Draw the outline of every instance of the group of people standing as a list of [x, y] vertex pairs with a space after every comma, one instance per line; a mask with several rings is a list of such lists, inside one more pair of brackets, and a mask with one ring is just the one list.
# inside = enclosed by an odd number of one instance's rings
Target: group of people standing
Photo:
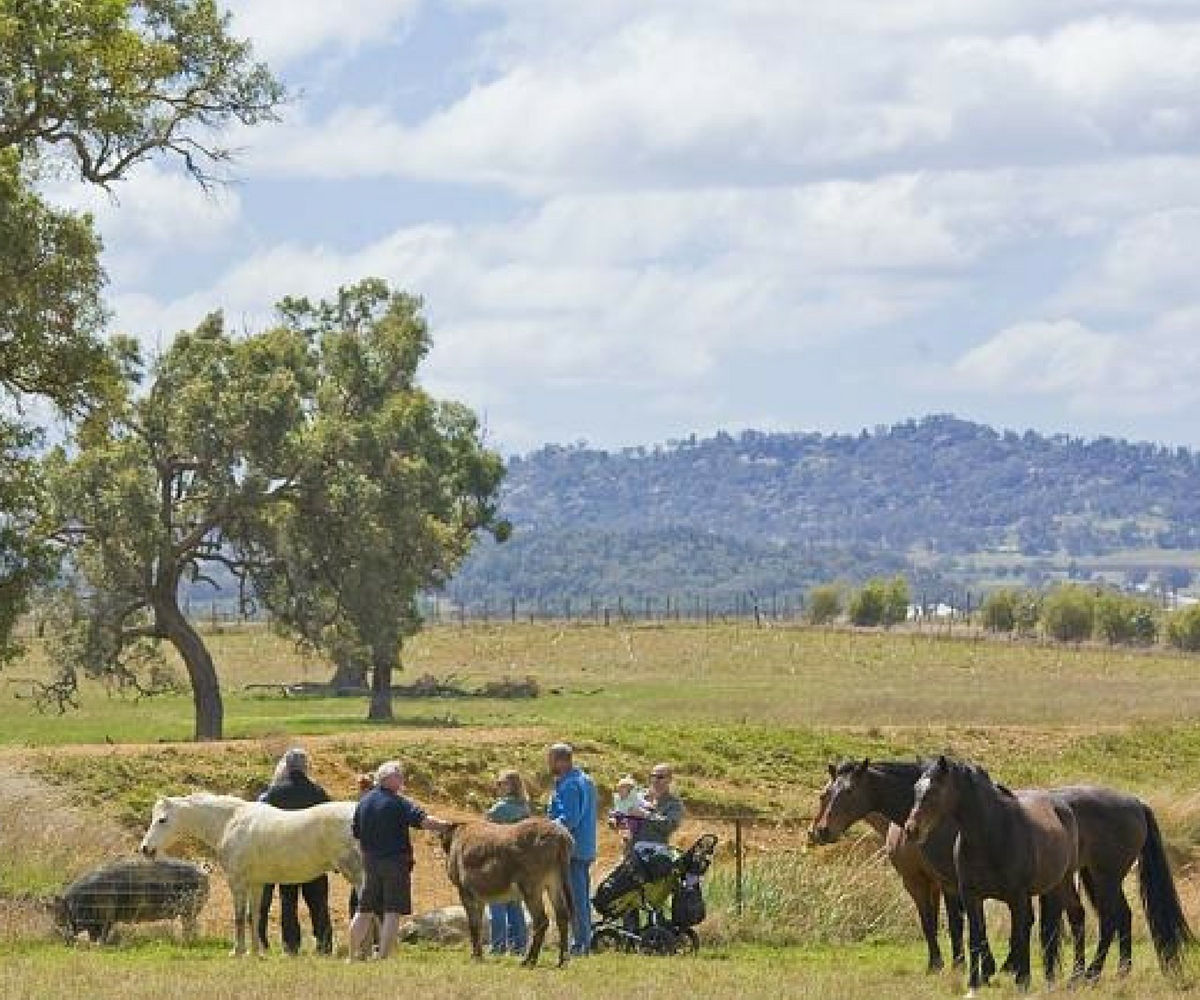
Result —
[[[369, 941], [377, 939], [378, 957], [386, 958], [395, 942], [401, 917], [411, 913], [411, 874], [414, 862], [410, 831], [418, 828], [440, 833], [451, 827], [404, 796], [404, 770], [397, 760], [380, 765], [373, 778], [360, 779], [360, 798], [352, 823], [364, 857], [364, 881], [351, 900], [350, 959], [363, 958]], [[572, 834], [574, 849], [570, 865], [570, 889], [575, 901], [571, 953], [584, 956], [591, 948], [591, 869], [597, 857], [598, 802], [595, 782], [575, 763], [573, 747], [557, 742], [547, 749], [546, 761], [554, 786], [545, 814]], [[651, 770], [649, 789], [637, 789], [631, 775], [619, 780], [608, 824], [620, 832], [626, 851], [642, 841], [667, 845], [683, 818], [683, 803], [672, 790], [672, 769], [661, 763]], [[284, 951], [298, 953], [301, 939], [297, 899], [302, 895], [308, 907], [319, 953], [332, 951], [332, 928], [328, 899], [328, 877], [324, 875], [300, 886], [279, 886]], [[260, 800], [282, 809], [302, 809], [331, 799], [309, 776], [309, 755], [299, 747], [285, 752]], [[497, 953], [520, 953], [526, 949], [527, 933], [523, 906], [516, 902], [492, 904], [489, 911], [492, 950]], [[496, 780], [497, 799], [486, 813], [489, 822], [513, 824], [532, 815], [532, 805], [520, 772], [506, 769]], [[264, 948], [274, 886], [265, 886], [257, 931]]]

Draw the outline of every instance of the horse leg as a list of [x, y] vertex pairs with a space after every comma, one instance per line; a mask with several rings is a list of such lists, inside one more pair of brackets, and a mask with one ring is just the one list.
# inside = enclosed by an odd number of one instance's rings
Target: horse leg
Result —
[[1085, 933], [1085, 911], [1076, 888], [1072, 880], [1068, 880], [1064, 904], [1072, 935], [1073, 947], [1073, 957], [1071, 981], [1075, 982], [1083, 978], [1085, 971], [1086, 956]]
[[973, 896], [962, 896], [962, 903], [967, 918], [969, 930], [969, 953], [968, 998], [974, 997], [976, 991], [987, 981], [982, 974], [983, 957], [986, 946], [986, 928], [984, 918], [984, 906], [982, 898]]
[[1081, 869], [1080, 875], [1086, 894], [1091, 901], [1097, 914], [1099, 929], [1097, 948], [1092, 963], [1087, 967], [1086, 978], [1091, 981], [1097, 980], [1101, 975], [1116, 928], [1114, 895], [1107, 880], [1099, 884], [1090, 869]]
[[248, 887], [247, 902], [249, 910], [248, 921], [254, 953], [257, 958], [264, 958], [266, 953], [263, 944], [255, 930], [258, 925], [259, 912], [261, 907], [263, 886], [259, 884], [253, 884]]
[[938, 915], [941, 892], [935, 884], [915, 873], [902, 875], [903, 882], [916, 907], [921, 928], [927, 945], [928, 953], [927, 973], [935, 973], [940, 971], [945, 967], [938, 942]]
[[1058, 967], [1061, 938], [1061, 927], [1062, 903], [1056, 892], [1040, 896], [1039, 933], [1043, 959], [1044, 973], [1048, 983], [1053, 981], [1056, 977]]
[[948, 932], [951, 946], [953, 967], [959, 970], [965, 966], [965, 957], [963, 945], [964, 913], [960, 898], [954, 893], [944, 893]]
[[460, 899], [466, 913], [471, 944], [472, 958], [477, 961], [483, 961], [483, 902], [472, 893], [460, 892]]
[[550, 882], [551, 900], [555, 915], [556, 926], [559, 940], [559, 968], [565, 967], [568, 962], [570, 951], [570, 929], [572, 914], [572, 903], [569, 884], [563, 880], [561, 875]]
[[1014, 970], [1018, 989], [1025, 993], [1031, 986], [1030, 941], [1033, 920], [1032, 903], [1028, 896], [1021, 895], [1016, 897], [1009, 902], [1013, 931], [1013, 952]]
[[1119, 955], [1118, 974], [1123, 976], [1130, 974], [1132, 967], [1132, 911], [1121, 885], [1117, 884], [1114, 888], [1114, 900], [1115, 918], [1119, 948]]
[[235, 956], [243, 956], [246, 951], [247, 909], [247, 890], [245, 886], [232, 886], [233, 901], [235, 924], [235, 947], [231, 954]]
[[522, 964], [531, 968], [536, 965], [549, 924], [549, 920], [546, 912], [542, 887], [529, 887], [522, 885], [521, 890], [524, 903], [530, 914], [532, 931], [526, 956]]

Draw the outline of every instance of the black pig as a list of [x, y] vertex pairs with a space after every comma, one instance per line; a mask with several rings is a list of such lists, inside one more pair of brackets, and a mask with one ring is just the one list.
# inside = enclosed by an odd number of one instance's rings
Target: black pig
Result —
[[176, 859], [129, 859], [110, 863], [79, 878], [54, 899], [52, 905], [56, 925], [68, 941], [73, 941], [80, 932], [86, 932], [92, 941], [107, 941], [116, 923], [134, 923], [180, 918], [185, 939], [195, 938], [197, 917], [208, 896], [209, 882], [207, 871], [196, 864]]

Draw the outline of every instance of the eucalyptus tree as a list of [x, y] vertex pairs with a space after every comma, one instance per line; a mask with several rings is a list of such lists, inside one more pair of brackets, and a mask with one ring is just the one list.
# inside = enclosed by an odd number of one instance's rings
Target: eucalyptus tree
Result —
[[255, 543], [245, 562], [257, 592], [280, 624], [335, 659], [343, 680], [360, 681], [370, 675], [370, 719], [392, 718], [391, 682], [404, 639], [419, 629], [418, 593], [441, 586], [458, 567], [481, 530], [504, 540], [510, 527], [497, 514], [497, 495], [504, 469], [499, 456], [484, 447], [476, 415], [462, 404], [434, 399], [416, 383], [417, 367], [429, 349], [429, 335], [417, 298], [391, 293], [381, 281], [367, 281], [326, 301], [289, 300], [281, 307], [287, 325], [319, 343], [320, 367], [314, 430], [320, 457], [300, 479], [289, 504], [258, 510], [257, 525], [244, 536]]
[[[59, 674], [50, 690], [62, 702], [71, 699], [83, 674], [139, 685], [162, 642], [173, 645], [186, 666], [194, 698], [197, 739], [220, 738], [224, 713], [217, 673], [210, 651], [181, 608], [181, 584], [204, 578], [218, 564], [256, 588], [284, 625], [332, 655], [367, 656], [380, 691], [388, 690], [401, 638], [418, 627], [414, 601], [419, 588], [440, 583], [461, 559], [478, 529], [502, 530], [494, 504], [503, 467], [483, 445], [474, 415], [458, 404], [434, 400], [416, 381], [417, 366], [429, 349], [428, 333], [416, 299], [372, 279], [340, 291], [333, 302], [283, 301], [277, 325], [258, 334], [231, 336], [218, 313], [176, 339], [160, 357], [147, 364], [130, 344], [122, 345], [122, 397], [83, 422], [71, 443], [54, 451], [46, 463], [60, 539], [88, 597], [85, 607], [59, 626]], [[383, 712], [383, 695], [373, 701], [373, 714]]]
[[43, 196], [42, 182], [56, 177], [110, 188], [138, 164], [153, 159], [174, 164], [205, 186], [218, 179], [233, 154], [220, 135], [230, 124], [254, 125], [272, 118], [285, 93], [264, 65], [254, 60], [249, 43], [232, 35], [229, 18], [210, 0], [0, 0], [0, 404], [6, 414], [0, 424], [0, 654], [9, 648], [10, 630], [34, 583], [45, 578], [52, 565], [42, 541], [40, 493], [30, 456], [38, 444], [38, 429], [26, 403], [30, 396], [46, 400], [72, 417], [112, 389], [115, 371], [101, 338], [105, 322], [100, 241], [89, 216], [50, 205]]

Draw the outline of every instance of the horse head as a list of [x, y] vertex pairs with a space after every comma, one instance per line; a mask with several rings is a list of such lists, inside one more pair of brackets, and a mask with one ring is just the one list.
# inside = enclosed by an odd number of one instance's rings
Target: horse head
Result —
[[914, 786], [914, 804], [904, 827], [906, 836], [922, 844], [931, 832], [942, 820], [953, 812], [957, 801], [956, 774], [962, 768], [942, 755], [926, 769]]
[[160, 850], [164, 850], [180, 836], [179, 825], [179, 800], [167, 797], [157, 799], [153, 808], [150, 824], [140, 844], [140, 852], [147, 857], [152, 858], [156, 857]]
[[838, 765], [828, 764], [829, 779], [820, 795], [817, 815], [809, 831], [809, 842], [813, 844], [827, 844], [836, 841], [849, 826], [861, 819], [871, 811], [867, 786], [870, 763], [867, 758], [859, 762], [851, 762]]

